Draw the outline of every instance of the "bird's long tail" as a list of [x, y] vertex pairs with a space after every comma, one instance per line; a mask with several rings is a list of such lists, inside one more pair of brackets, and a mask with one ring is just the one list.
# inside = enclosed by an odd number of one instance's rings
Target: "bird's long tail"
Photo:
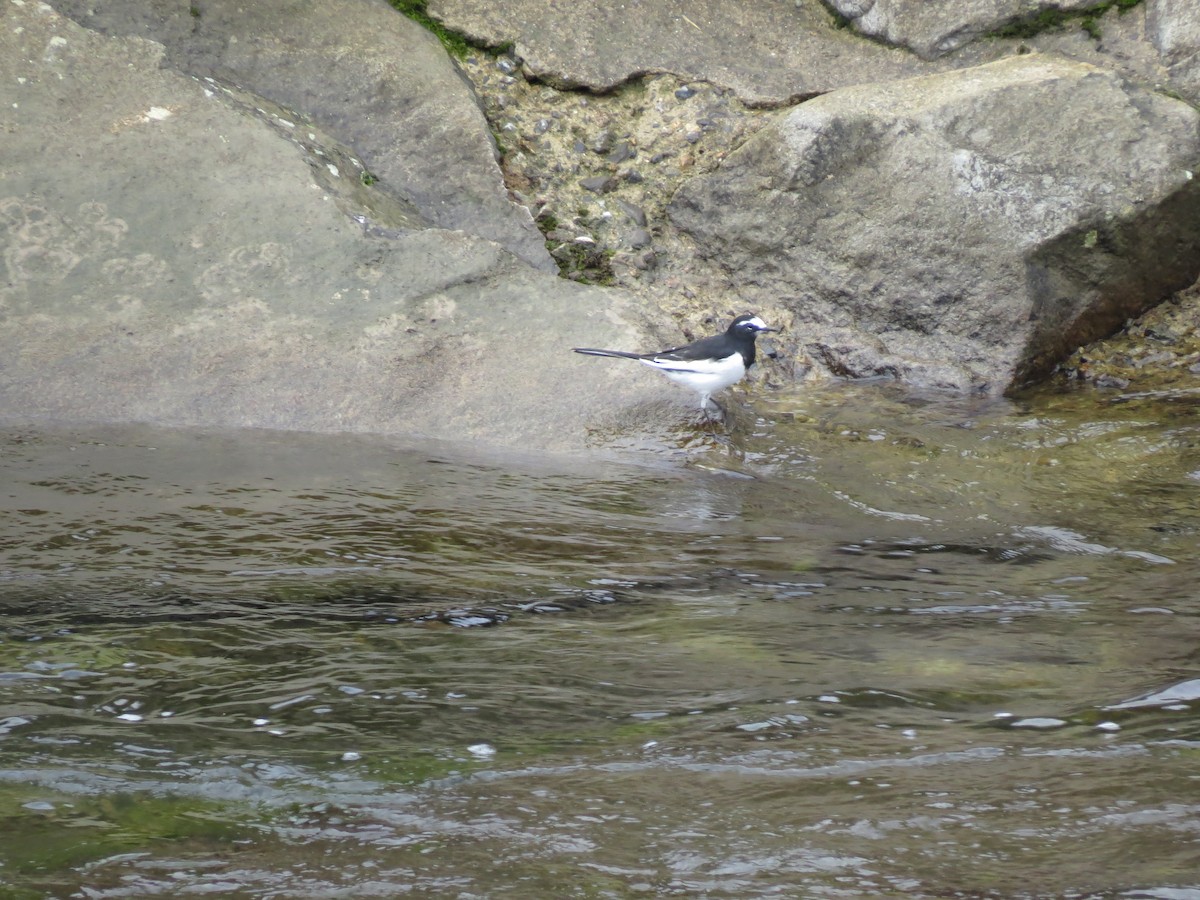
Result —
[[643, 358], [640, 354], [622, 351], [590, 348], [573, 348], [575, 352], [587, 355], [631, 359], [637, 360]]

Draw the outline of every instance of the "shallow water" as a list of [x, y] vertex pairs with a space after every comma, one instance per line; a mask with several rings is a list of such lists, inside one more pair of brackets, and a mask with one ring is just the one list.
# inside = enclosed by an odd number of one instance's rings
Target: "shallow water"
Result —
[[1200, 427], [1193, 396], [1045, 395], [1014, 404], [915, 398], [875, 385], [769, 395], [726, 436], [680, 428], [678, 451], [577, 457], [493, 456], [360, 437], [6, 426], [0, 436], [0, 890], [16, 897], [260, 896], [265, 897], [766, 897], [1200, 897], [1200, 556]]

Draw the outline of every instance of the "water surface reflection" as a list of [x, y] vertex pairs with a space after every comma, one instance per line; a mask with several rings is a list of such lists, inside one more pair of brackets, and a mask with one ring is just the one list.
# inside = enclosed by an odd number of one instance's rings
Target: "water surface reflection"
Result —
[[0, 444], [5, 513], [0, 531], [0, 883], [15, 896], [122, 897], [244, 892], [264, 896], [1110, 896], [1169, 897], [1200, 891], [1196, 549], [1200, 432], [1190, 411], [1062, 396], [1028, 401], [1024, 408], [928, 400], [863, 387], [773, 397], [728, 440], [686, 435], [688, 449], [660, 458], [489, 457], [360, 437], [7, 427]]

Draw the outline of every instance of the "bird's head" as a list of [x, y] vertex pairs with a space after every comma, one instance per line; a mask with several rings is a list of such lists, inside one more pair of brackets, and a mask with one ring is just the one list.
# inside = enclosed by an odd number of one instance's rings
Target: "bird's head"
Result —
[[741, 335], [753, 337], [759, 333], [768, 332], [775, 332], [779, 330], [770, 327], [760, 318], [756, 315], [750, 314], [743, 314], [734, 319], [727, 332], [732, 335]]

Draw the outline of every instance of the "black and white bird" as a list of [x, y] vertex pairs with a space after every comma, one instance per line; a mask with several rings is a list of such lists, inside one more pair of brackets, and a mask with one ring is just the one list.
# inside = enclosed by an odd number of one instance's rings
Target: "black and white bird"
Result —
[[658, 370], [671, 380], [700, 393], [700, 410], [706, 411], [713, 395], [742, 379], [756, 360], [756, 336], [762, 332], [777, 332], [756, 315], [744, 314], [735, 318], [724, 333], [703, 338], [687, 345], [652, 353], [641, 354], [615, 350], [584, 348], [574, 348], [575, 352], [587, 355], [631, 359]]

